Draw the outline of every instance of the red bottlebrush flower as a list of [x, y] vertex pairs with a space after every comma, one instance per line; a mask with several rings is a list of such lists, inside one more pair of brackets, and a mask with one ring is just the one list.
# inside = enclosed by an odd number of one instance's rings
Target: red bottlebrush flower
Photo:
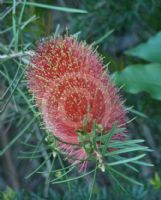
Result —
[[[81, 159], [85, 160], [87, 157], [85, 150], [79, 146], [78, 131], [83, 131], [84, 127], [84, 117], [87, 124], [86, 128], [89, 135], [92, 130], [93, 122], [101, 125], [104, 133], [108, 133], [116, 122], [117, 122], [119, 128], [125, 127], [125, 112], [116, 88], [111, 83], [109, 75], [106, 74], [103, 67], [102, 59], [88, 46], [84, 43], [79, 43], [75, 38], [67, 36], [63, 38], [61, 37], [40, 43], [37, 48], [35, 54], [31, 57], [31, 62], [27, 71], [27, 75], [29, 88], [34, 95], [39, 108], [41, 110], [46, 127], [60, 140], [60, 147], [64, 153], [71, 157], [70, 161], [76, 164], [80, 162]], [[114, 139], [118, 139], [122, 138], [123, 133], [115, 135]], [[83, 167], [87, 164], [84, 162]]]

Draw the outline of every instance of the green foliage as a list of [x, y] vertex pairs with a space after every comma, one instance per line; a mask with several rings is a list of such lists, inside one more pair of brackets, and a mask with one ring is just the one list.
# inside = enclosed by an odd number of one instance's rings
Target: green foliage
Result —
[[[160, 199], [161, 192], [158, 190], [154, 190], [148, 186], [149, 187], [131, 186], [127, 186], [127, 191], [126, 193], [120, 190], [120, 189], [116, 187], [112, 189], [109, 188], [104, 186], [100, 187], [97, 184], [94, 188], [94, 191], [92, 199], [97, 200], [146, 200], [148, 199], [153, 200]], [[80, 183], [76, 182], [75, 185], [72, 186], [71, 190], [66, 190], [63, 194], [54, 190], [51, 189], [49, 192], [48, 200], [88, 200], [89, 196], [87, 192], [88, 189], [84, 181]], [[44, 200], [44, 196], [42, 195], [40, 191], [36, 193], [34, 192], [30, 193], [26, 191], [22, 190], [18, 192], [17, 192], [10, 188], [10, 194], [12, 193], [12, 195], [11, 195], [7, 195], [8, 188], [5, 192], [1, 192], [2, 196], [0, 196], [1, 200]], [[6, 199], [4, 197], [4, 196], [8, 198]]]
[[[114, 29], [114, 33], [107, 42], [107, 40], [101, 44], [104, 50], [108, 50], [115, 47], [115, 45], [118, 45], [117, 40], [118, 35], [122, 36], [128, 32], [133, 33], [142, 37], [143, 39], [147, 34], [147, 32], [152, 32], [151, 27], [152, 25], [158, 32], [158, 26], [161, 30], [160, 19], [161, 15], [160, 10], [160, 0], [136, 0], [130, 1], [126, 0], [122, 1], [112, 0], [105, 1], [101, 0], [95, 0], [94, 2], [90, 0], [82, 1], [83, 7], [89, 12], [85, 15], [81, 15], [77, 16], [72, 20], [71, 24], [71, 28], [75, 31], [81, 30], [81, 38], [82, 38], [90, 43], [99, 39], [103, 35], [110, 30]], [[152, 21], [154, 22], [150, 24], [150, 27], [148, 23]], [[101, 52], [105, 53], [104, 51]], [[102, 50], [102, 48], [99, 49]]]
[[160, 79], [161, 73], [161, 47], [160, 49], [161, 43], [161, 32], [158, 33], [158, 34], [150, 38], [146, 43], [139, 45], [138, 46], [127, 51], [126, 50], [126, 54], [133, 56], [136, 56], [145, 60], [153, 62], [154, 63], [148, 64], [135, 64], [128, 66], [124, 69], [114, 74], [114, 80], [116, 84], [120, 86], [124, 84], [123, 89], [127, 91], [128, 92], [135, 94], [143, 91], [147, 92], [152, 96], [150, 97], [154, 98], [158, 100], [161, 100], [161, 77]]
[[143, 91], [148, 92], [151, 96], [152, 97], [156, 99], [161, 100], [161, 64], [152, 63], [150, 64], [136, 64], [128, 66], [123, 70], [115, 73], [114, 76], [114, 80], [116, 84], [120, 86], [123, 85], [123, 89], [127, 91], [128, 92], [135, 94]]
[[[28, 2], [25, 0], [21, 2], [18, 3], [21, 4], [29, 6], [42, 8], [54, 10], [66, 12], [73, 13], [80, 13], [84, 14], [88, 12], [87, 11], [79, 9], [70, 8], [64, 7], [54, 6], [46, 4], [39, 3], [33, 2]], [[12, 1], [5, 1], [6, 4], [12, 4]]]
[[[149, 149], [142, 144], [144, 140], [136, 139], [129, 139], [125, 142], [121, 141], [112, 141], [111, 136], [116, 133], [115, 127], [107, 137], [98, 137], [96, 133], [102, 129], [96, 123], [92, 131], [93, 136], [93, 142], [88, 136], [83, 138], [80, 133], [80, 141], [86, 140], [86, 144], [82, 142], [82, 147], [90, 154], [96, 148], [100, 155], [104, 155], [103, 163], [105, 164], [106, 172], [102, 173], [97, 169], [102, 167], [98, 158], [94, 157], [86, 172], [79, 172], [75, 166], [69, 165], [57, 148], [55, 138], [45, 131], [43, 125], [40, 126], [41, 121], [40, 114], [34, 105], [33, 99], [27, 91], [26, 80], [24, 73], [28, 60], [28, 51], [35, 48], [35, 43], [43, 37], [52, 35], [58, 23], [61, 23], [60, 32], [66, 32], [64, 27], [68, 26], [70, 32], [79, 34], [79, 38], [82, 38], [90, 43], [94, 41], [100, 45], [99, 51], [105, 55], [106, 63], [109, 62], [109, 52], [112, 48], [112, 60], [116, 65], [115, 69], [116, 71], [124, 65], [120, 57], [120, 51], [117, 39], [127, 34], [135, 34], [140, 40], [145, 39], [154, 32], [159, 31], [161, 27], [160, 22], [161, 15], [160, 10], [160, 0], [142, 0], [126, 1], [122, 2], [110, 0], [108, 2], [103, 0], [69, 1], [17, 1], [15, 0], [11, 1], [5, 1], [0, 8], [2, 12], [0, 14], [1, 25], [0, 36], [0, 82], [1, 86], [0, 91], [0, 106], [1, 114], [0, 118], [1, 138], [0, 143], [7, 136], [6, 144], [0, 146], [0, 152], [1, 158], [0, 163], [1, 167], [0, 174], [0, 186], [12, 185], [10, 178], [12, 174], [8, 169], [4, 161], [6, 155], [11, 154], [11, 159], [15, 163], [11, 163], [11, 167], [15, 166], [20, 186], [16, 191], [10, 188], [0, 193], [0, 199], [5, 200], [42, 200], [46, 199], [51, 200], [55, 199], [62, 200], [88, 200], [89, 198], [97, 200], [147, 200], [145, 199], [155, 200], [160, 198], [161, 194], [160, 190], [154, 189], [160, 185], [159, 176], [152, 178], [152, 183], [153, 187], [140, 187], [140, 182], [145, 185], [150, 180], [144, 172], [152, 173], [153, 168], [146, 169], [153, 162], [160, 173], [160, 160], [152, 153], [145, 157], [144, 161], [140, 160]], [[135, 121], [129, 129], [129, 135], [133, 138], [143, 138], [145, 133], [145, 139], [149, 144], [155, 147], [155, 141], [158, 153], [160, 149], [160, 136], [158, 132], [160, 120], [159, 106], [148, 98], [144, 101], [138, 96], [132, 96], [131, 100], [127, 95], [129, 105], [133, 104], [142, 112], [148, 109], [147, 116], [133, 109], [133, 113], [138, 115], [141, 122]], [[142, 75], [138, 81], [142, 80], [146, 81], [141, 90], [137, 87], [137, 92], [146, 91], [155, 98], [160, 99], [159, 87], [158, 83], [160, 83], [159, 77], [160, 71], [159, 64], [152, 63], [147, 65], [141, 64], [138, 71], [136, 66], [130, 64], [130, 73], [136, 73], [136, 79], [140, 71]], [[160, 33], [147, 42], [134, 52], [145, 51], [139, 55], [134, 55], [147, 61], [160, 62], [158, 56], [160, 49], [154, 47], [160, 44]], [[152, 136], [149, 142], [149, 138], [148, 131], [142, 131], [142, 125], [146, 126], [145, 120], [148, 120], [148, 129]], [[104, 144], [99, 149], [96, 145], [99, 140]], [[114, 151], [106, 152], [106, 147], [114, 149]], [[126, 189], [126, 193], [116, 187], [119, 185], [122, 189]], [[118, 49], [119, 54], [113, 53], [113, 49]], [[59, 2], [65, 2], [64, 6], [60, 6]], [[132, 83], [128, 83], [131, 89], [133, 87]], [[150, 68], [157, 68], [157, 72]], [[21, 191], [25, 188], [29, 191]], [[143, 76], [147, 73], [147, 78]], [[125, 62], [128, 60], [126, 55]], [[152, 83], [147, 82], [149, 79]], [[124, 70], [120, 73], [124, 74]], [[149, 115], [150, 111], [153, 115]], [[20, 51], [22, 56], [19, 55]]]
[[5, 191], [6, 192], [0, 192], [0, 199], [3, 200], [12, 200], [16, 199], [17, 194], [16, 193], [14, 190], [9, 187], [7, 187]]
[[[112, 137], [116, 134], [120, 134], [123, 129], [117, 128], [117, 122], [113, 127], [110, 132], [106, 133], [101, 132], [104, 131], [100, 125], [94, 123], [93, 128], [91, 134], [88, 134], [86, 130], [86, 119], [84, 122], [84, 128], [83, 132], [78, 131], [78, 136], [80, 145], [85, 151], [87, 155], [87, 159], [86, 160], [90, 162], [94, 162], [96, 167], [93, 169], [84, 173], [80, 173], [80, 175], [74, 177], [70, 177], [70, 173], [74, 170], [76, 166], [72, 164], [64, 168], [64, 167], [61, 163], [61, 168], [50, 172], [47, 172], [53, 176], [49, 177], [49, 181], [53, 184], [65, 183], [71, 181], [77, 180], [90, 174], [93, 173], [95, 174], [100, 168], [102, 172], [110, 174], [116, 183], [122, 188], [124, 187], [119, 182], [117, 176], [122, 178], [135, 184], [142, 185], [141, 183], [129, 177], [117, 167], [121, 165], [128, 168], [133, 171], [138, 172], [138, 170], [135, 165], [153, 166], [153, 165], [139, 160], [145, 156], [145, 154], [140, 154], [142, 152], [152, 151], [147, 147], [139, 144], [145, 141], [143, 140], [125, 140], [127, 141], [113, 140]], [[50, 132], [46, 139], [54, 157], [54, 159], [59, 158], [62, 153], [56, 146], [56, 137], [54, 140], [54, 136], [50, 136]], [[130, 153], [133, 155], [128, 158], [125, 156], [119, 156], [126, 153]], [[35, 173], [39, 173], [39, 168], [28, 176], [29, 177]], [[137, 152], [140, 153], [136, 156], [131, 153]], [[73, 159], [72, 156], [65, 155], [69, 159]], [[108, 149], [112, 149], [113, 147], [113, 151], [108, 151]], [[56, 177], [54, 179], [54, 173], [56, 173]], [[85, 160], [79, 161], [83, 163]], [[35, 150], [34, 153], [37, 154]], [[95, 182], [95, 177], [94, 180]]]
[[159, 189], [161, 189], [161, 178], [158, 173], [155, 173], [154, 178], [151, 179], [150, 182], [154, 187], [154, 188]]
[[156, 63], [160, 63], [161, 65], [161, 47], [160, 49], [161, 45], [161, 32], [158, 32], [157, 34], [151, 37], [150, 38], [148, 41], [142, 44], [140, 44], [137, 46], [127, 51], [126, 52], [127, 55], [135, 56], [139, 58], [144, 59], [144, 60]]

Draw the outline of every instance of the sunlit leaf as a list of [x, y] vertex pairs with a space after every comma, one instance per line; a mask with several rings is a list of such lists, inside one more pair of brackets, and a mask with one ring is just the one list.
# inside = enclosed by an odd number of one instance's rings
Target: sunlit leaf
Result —
[[145, 91], [151, 95], [151, 97], [156, 99], [161, 100], [161, 65], [159, 64], [153, 63], [151, 64], [141, 64], [131, 65], [127, 67], [121, 71], [114, 74], [114, 79], [115, 83], [119, 86], [124, 85], [123, 89], [126, 90], [126, 91], [134, 94]]
[[161, 32], [158, 33], [152, 37], [146, 42], [137, 46], [136, 47], [131, 49], [127, 51], [126, 50], [126, 54], [138, 57], [144, 59], [148, 61], [154, 62], [161, 63], [161, 47], [160, 49], [161, 45]]

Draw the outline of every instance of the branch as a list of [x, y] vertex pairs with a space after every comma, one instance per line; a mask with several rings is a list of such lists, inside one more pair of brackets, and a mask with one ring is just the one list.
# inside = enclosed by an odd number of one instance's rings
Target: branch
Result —
[[14, 53], [14, 52], [10, 54], [6, 55], [8, 54], [0, 55], [0, 60], [10, 59], [19, 57], [32, 56], [33, 55], [33, 51], [23, 51], [25, 52], [22, 51], [18, 52]]

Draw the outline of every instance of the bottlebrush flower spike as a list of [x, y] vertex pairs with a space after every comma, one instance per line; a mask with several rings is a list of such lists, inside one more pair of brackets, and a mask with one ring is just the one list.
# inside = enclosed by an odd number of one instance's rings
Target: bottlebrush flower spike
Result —
[[[110, 81], [110, 77], [104, 70], [104, 66], [101, 58], [87, 45], [85, 43], [79, 42], [73, 37], [70, 36], [60, 37], [39, 43], [35, 53], [31, 58], [31, 61], [27, 71], [28, 85], [30, 90], [34, 95], [38, 106], [42, 114], [46, 126], [59, 140], [60, 149], [65, 153], [71, 163], [78, 164], [83, 160], [86, 160], [88, 156], [86, 151], [80, 144], [78, 133], [84, 130], [84, 120], [86, 117], [86, 125], [87, 134], [91, 135], [93, 123], [95, 123], [102, 127], [102, 133], [108, 133], [116, 122], [119, 128], [125, 127], [125, 112], [117, 90]], [[124, 133], [119, 133], [112, 138], [114, 139], [122, 139]], [[81, 167], [85, 169], [87, 162], [85, 161]]]

